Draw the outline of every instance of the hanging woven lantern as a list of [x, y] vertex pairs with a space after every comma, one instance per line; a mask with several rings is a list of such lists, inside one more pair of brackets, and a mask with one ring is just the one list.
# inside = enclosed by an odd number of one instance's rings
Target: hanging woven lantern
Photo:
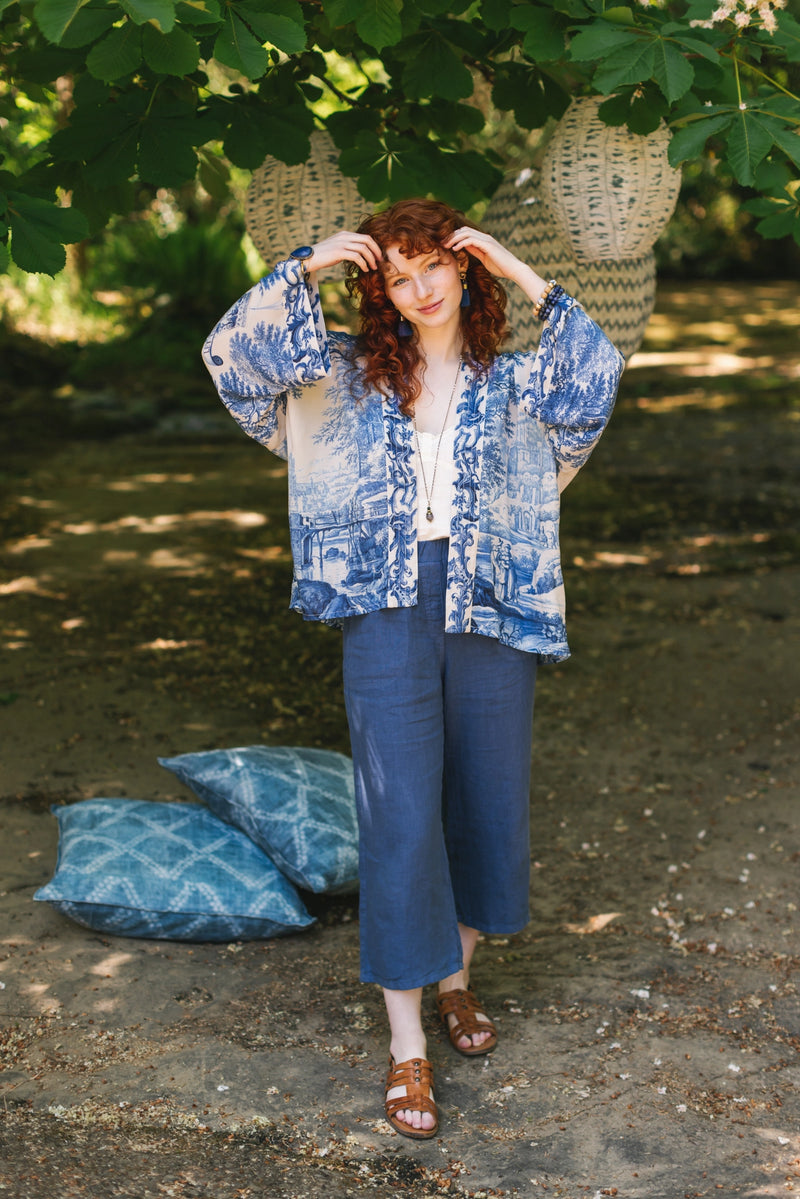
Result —
[[[515, 178], [507, 178], [495, 194], [481, 222], [483, 227], [516, 255], [546, 278], [555, 277], [568, 293], [576, 298], [627, 359], [641, 343], [655, 300], [656, 270], [652, 250], [636, 258], [585, 264], [578, 262], [559, 232], [541, 193], [539, 170], [524, 170]], [[507, 315], [512, 328], [511, 348], [521, 350], [533, 349], [538, 343], [542, 325], [534, 316], [531, 303], [516, 285], [509, 285]]]
[[675, 208], [680, 185], [680, 171], [670, 166], [667, 154], [671, 133], [663, 122], [651, 135], [632, 134], [625, 126], [607, 126], [596, 114], [605, 97], [593, 96], [573, 99], [549, 142], [543, 159], [541, 188], [560, 233], [580, 263], [639, 258], [651, 249]]
[[341, 229], [354, 229], [369, 212], [369, 205], [359, 194], [355, 180], [342, 174], [338, 167], [339, 152], [327, 132], [315, 131], [310, 136], [311, 151], [307, 161], [298, 165], [287, 165], [271, 156], [254, 172], [246, 195], [245, 208], [246, 225], [254, 244], [264, 260], [270, 267], [299, 245], [313, 244]]

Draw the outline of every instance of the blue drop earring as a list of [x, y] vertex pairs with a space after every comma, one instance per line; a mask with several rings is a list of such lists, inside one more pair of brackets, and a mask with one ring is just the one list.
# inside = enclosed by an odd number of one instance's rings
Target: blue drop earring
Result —
[[410, 323], [405, 318], [401, 318], [397, 327], [397, 335], [404, 338], [411, 337], [413, 331]]
[[466, 270], [460, 276], [462, 287], [462, 292], [460, 304], [460, 308], [467, 308], [471, 305], [471, 300], [466, 277]]

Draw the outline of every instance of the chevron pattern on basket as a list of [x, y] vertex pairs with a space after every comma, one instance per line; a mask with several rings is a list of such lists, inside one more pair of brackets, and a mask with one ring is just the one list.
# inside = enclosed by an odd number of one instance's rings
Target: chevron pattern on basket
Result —
[[[652, 250], [638, 258], [598, 263], [579, 263], [560, 235], [541, 193], [540, 173], [533, 168], [504, 180], [487, 209], [482, 222], [483, 227], [520, 258], [529, 263], [545, 278], [553, 277], [578, 300], [625, 357], [630, 357], [641, 343], [655, 300], [656, 270]], [[518, 350], [530, 349], [538, 343], [542, 325], [533, 316], [531, 305], [519, 289], [510, 285], [507, 315], [513, 331], [510, 348]]]

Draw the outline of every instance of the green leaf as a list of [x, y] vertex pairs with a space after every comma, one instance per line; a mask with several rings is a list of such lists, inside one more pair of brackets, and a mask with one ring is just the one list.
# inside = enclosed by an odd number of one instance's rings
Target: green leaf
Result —
[[765, 120], [764, 124], [771, 130], [774, 141], [796, 166], [800, 166], [800, 137], [797, 133], [787, 129], [776, 122]]
[[262, 42], [267, 42], [288, 54], [300, 53], [306, 49], [307, 38], [303, 22], [302, 10], [295, 0], [246, 0], [235, 7], [240, 17]]
[[6, 244], [0, 243], [0, 272], [4, 273], [7, 272], [11, 260], [8, 246]]
[[[53, 80], [64, 74], [72, 74], [82, 70], [84, 63], [80, 50], [68, 49], [51, 45], [45, 45], [34, 51], [20, 53], [16, 61], [16, 76], [18, 81], [26, 83], [51, 84]], [[35, 97], [35, 102], [45, 102], [44, 95]]]
[[224, 142], [224, 152], [234, 165], [252, 170], [261, 165], [268, 154], [288, 164], [298, 164], [306, 161], [310, 153], [309, 134], [313, 126], [313, 119], [309, 110], [302, 105], [284, 105], [252, 95], [243, 97], [233, 105], [229, 129]]
[[759, 163], [763, 160], [773, 145], [772, 132], [756, 117], [745, 109], [735, 114], [734, 122], [727, 138], [728, 160], [738, 181], [743, 184], [750, 185], [754, 182], [754, 172]]
[[363, 40], [379, 52], [388, 46], [396, 44], [402, 36], [402, 27], [400, 17], [401, 4], [396, 0], [362, 0], [362, 11], [356, 22], [356, 29]]
[[565, 112], [571, 97], [556, 83], [537, 69], [522, 63], [507, 62], [497, 65], [492, 96], [494, 104], [502, 110], [513, 110], [516, 121], [524, 129], [541, 128], [551, 116], [557, 119]]
[[733, 120], [733, 113], [727, 113], [697, 119], [673, 132], [668, 151], [668, 158], [671, 165], [676, 167], [686, 160], [698, 158], [702, 155], [708, 138], [730, 126]]
[[658, 89], [652, 83], [629, 90], [623, 90], [599, 106], [598, 113], [600, 119], [613, 126], [626, 125], [631, 132], [644, 136], [658, 128], [668, 109], [668, 105]]
[[224, 26], [219, 32], [214, 45], [214, 56], [219, 62], [240, 72], [248, 79], [257, 80], [265, 73], [269, 65], [269, 54], [238, 16], [232, 5], [228, 7]]
[[150, 22], [154, 23], [163, 33], [167, 33], [174, 27], [176, 18], [175, 7], [175, 0], [118, 0], [122, 7], [138, 26]]
[[[671, 37], [691, 53], [700, 55], [713, 64], [718, 64], [720, 59], [720, 55], [718, 50], [712, 46], [696, 37], [687, 35], [677, 30]], [[662, 33], [666, 33], [666, 29], [662, 29]]]
[[472, 95], [473, 81], [470, 72], [446, 40], [433, 30], [426, 34], [413, 39], [413, 50], [403, 71], [403, 83], [405, 94], [414, 99], [434, 96], [456, 101]]
[[488, 162], [484, 156], [473, 150], [457, 153], [439, 153], [434, 166], [435, 173], [431, 177], [436, 180], [435, 194], [460, 210], [468, 209], [477, 201], [485, 198], [497, 188], [502, 179], [502, 172]]
[[112, 82], [132, 73], [140, 67], [142, 60], [142, 30], [127, 20], [124, 25], [112, 28], [106, 36], [92, 48], [87, 56], [86, 65], [92, 76], [105, 82]]
[[762, 192], [778, 192], [783, 190], [790, 181], [792, 177], [784, 161], [770, 157], [760, 163], [755, 173], [755, 186]]
[[581, 62], [590, 62], [598, 59], [602, 60], [613, 51], [619, 49], [630, 49], [641, 40], [637, 35], [598, 19], [592, 26], [582, 30], [572, 38], [569, 56], [572, 61]]
[[220, 23], [222, 19], [219, 3], [215, 0], [179, 0], [176, 7], [176, 18], [185, 25], [193, 25], [202, 26]]
[[138, 131], [148, 103], [148, 95], [138, 90], [128, 94], [124, 93], [114, 100], [77, 106], [71, 115], [69, 125], [54, 136], [51, 143], [55, 157], [60, 160], [85, 162], [84, 175], [86, 183], [103, 188], [125, 183], [135, 172]]
[[793, 234], [800, 243], [800, 221], [795, 210], [788, 206], [776, 211], [758, 222], [756, 229], [763, 237], [770, 239], [782, 237]]
[[27, 272], [53, 275], [63, 268], [66, 259], [64, 245], [78, 241], [88, 236], [88, 224], [85, 217], [74, 209], [61, 207], [54, 202], [20, 192], [9, 192], [9, 223], [11, 231], [11, 255], [16, 265]]
[[137, 163], [139, 176], [144, 181], [158, 187], [177, 187], [193, 179], [197, 168], [197, 159], [194, 147], [195, 141], [200, 140], [199, 123], [194, 116], [187, 111], [188, 106], [180, 105], [170, 112], [169, 108], [154, 111], [141, 125]]
[[632, 9], [628, 6], [617, 6], [604, 9], [602, 16], [605, 20], [615, 24], [624, 25], [631, 25], [635, 24], [634, 15]]
[[511, 21], [512, 27], [525, 31], [526, 35], [523, 42], [523, 51], [532, 61], [554, 61], [564, 56], [566, 48], [565, 37], [565, 23], [563, 18], [551, 10], [540, 8], [524, 8], [517, 6], [512, 15]]
[[659, 37], [655, 44], [654, 75], [657, 82], [667, 100], [672, 104], [691, 89], [694, 78], [694, 70], [691, 64], [675, 46]]
[[135, 209], [139, 187], [128, 181], [109, 187], [90, 185], [82, 175], [72, 186], [72, 199], [74, 207], [85, 215], [89, 223], [90, 233], [98, 233], [104, 229], [112, 215], [118, 213], [128, 213]]
[[776, 13], [778, 28], [774, 36], [774, 44], [781, 47], [790, 62], [800, 62], [800, 25], [785, 9]]
[[230, 195], [230, 170], [226, 161], [206, 149], [202, 149], [198, 152], [199, 166], [198, 178], [201, 185], [210, 196], [219, 202], [224, 201]]
[[497, 32], [503, 31], [509, 27], [512, 8], [511, 0], [482, 0], [480, 8], [480, 16], [487, 28]]
[[89, 0], [38, 0], [34, 8], [34, 17], [39, 28], [47, 39], [52, 42], [58, 44], [66, 31], [75, 20], [80, 10]]
[[459, 135], [471, 136], [481, 132], [485, 124], [485, 116], [479, 108], [470, 104], [442, 102], [425, 106], [413, 105], [412, 111], [416, 116], [417, 124], [421, 123], [421, 118], [426, 117], [430, 127], [440, 133], [456, 139]]
[[655, 46], [653, 42], [643, 39], [637, 39], [638, 44], [626, 47], [621, 47], [609, 54], [604, 65], [596, 73], [593, 79], [593, 86], [602, 94], [610, 94], [619, 86], [643, 81], [653, 76], [655, 63]]
[[333, 27], [341, 26], [355, 22], [362, 10], [361, 0], [326, 0], [324, 7], [325, 14]]
[[142, 49], [145, 61], [152, 70], [159, 74], [179, 76], [188, 75], [197, 68], [200, 58], [200, 52], [196, 39], [184, 29], [177, 27], [167, 34], [161, 34], [152, 24], [146, 24], [142, 31]]
[[82, 47], [93, 42], [112, 26], [119, 15], [104, 4], [97, 4], [89, 3], [78, 13], [60, 40], [60, 45], [66, 48]]

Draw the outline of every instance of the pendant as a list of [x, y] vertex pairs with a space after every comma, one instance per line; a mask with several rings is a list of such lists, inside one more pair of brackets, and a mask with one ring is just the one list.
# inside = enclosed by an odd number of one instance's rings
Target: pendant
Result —
[[434, 518], [434, 515], [429, 504], [426, 513], [426, 520], [429, 522], [433, 522]]

